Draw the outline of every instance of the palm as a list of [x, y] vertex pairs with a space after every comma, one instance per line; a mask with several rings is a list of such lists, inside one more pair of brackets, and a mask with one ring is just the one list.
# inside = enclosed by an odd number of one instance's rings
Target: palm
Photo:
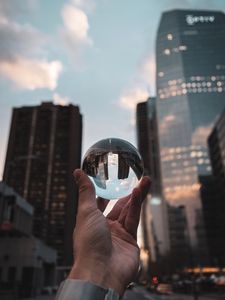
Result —
[[78, 170], [77, 180], [79, 188], [79, 203], [74, 238], [75, 265], [70, 274], [71, 278], [79, 278], [88, 280], [114, 288], [118, 293], [122, 294], [127, 284], [134, 279], [138, 269], [139, 261], [139, 249], [136, 241], [137, 229], [139, 221], [142, 202], [146, 196], [149, 188], [149, 179], [144, 177], [137, 188], [135, 188], [130, 196], [120, 199], [106, 217], [102, 213], [108, 204], [107, 200], [100, 198], [96, 200], [94, 187], [87, 175]]
[[126, 232], [119, 222], [115, 221], [108, 220], [109, 227], [111, 231], [112, 247], [111, 263], [111, 267], [112, 273], [119, 274], [118, 280], [127, 284], [133, 280], [138, 268], [139, 264], [139, 249], [135, 240], [130, 234]]

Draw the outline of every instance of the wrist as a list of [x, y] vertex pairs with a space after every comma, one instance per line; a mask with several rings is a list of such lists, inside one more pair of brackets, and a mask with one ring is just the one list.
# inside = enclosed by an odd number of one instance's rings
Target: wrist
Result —
[[57, 292], [56, 298], [57, 300], [64, 299], [71, 300], [76, 298], [77, 299], [81, 299], [85, 298], [87, 300], [91, 300], [95, 299], [102, 300], [106, 300], [106, 299], [110, 300], [115, 299], [113, 300], [118, 300], [120, 299], [119, 294], [118, 294], [114, 291], [111, 289], [107, 289], [103, 287], [97, 285], [83, 280], [66, 279], [60, 286]]
[[87, 281], [96, 285], [106, 288], [110, 288], [117, 292], [120, 296], [122, 296], [124, 292], [126, 287], [124, 286], [119, 282], [118, 282], [117, 278], [112, 278], [114, 277], [108, 270], [106, 266], [101, 263], [97, 264], [95, 263], [93, 268], [91, 268], [89, 264], [87, 268], [79, 265], [80, 264], [75, 264], [72, 268], [68, 276], [69, 279], [82, 280]]
[[74, 264], [73, 267], [72, 267], [68, 277], [70, 279], [78, 279], [88, 281], [101, 286], [105, 286], [104, 285], [108, 276], [108, 272], [107, 274], [106, 267], [105, 269], [101, 268], [99, 264], [96, 265], [95, 263], [94, 268], [91, 267], [89, 263], [84, 265]]

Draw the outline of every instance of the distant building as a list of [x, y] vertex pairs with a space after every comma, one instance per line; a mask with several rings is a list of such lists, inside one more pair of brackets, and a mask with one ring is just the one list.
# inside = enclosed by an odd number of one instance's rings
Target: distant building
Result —
[[152, 97], [146, 100], [146, 102], [142, 102], [137, 104], [136, 116], [137, 126], [137, 138], [138, 148], [142, 156], [144, 162], [145, 172], [146, 175], [150, 175], [154, 180], [151, 187], [153, 195], [159, 195], [161, 192], [161, 177], [159, 165], [159, 156], [158, 133], [158, 128], [156, 116], [156, 98]]
[[[162, 183], [162, 190], [163, 198], [171, 205], [177, 207], [181, 206], [185, 207], [190, 245], [193, 256], [193, 263], [196, 265], [208, 263], [208, 258], [204, 222], [202, 215], [202, 207], [201, 196], [199, 192], [200, 187], [199, 176], [210, 175], [211, 170], [207, 146], [207, 137], [218, 115], [225, 108], [225, 14], [221, 12], [211, 11], [183, 10], [174, 10], [163, 13], [158, 30], [156, 50], [157, 66], [157, 99], [156, 104], [160, 154], [160, 164]], [[170, 241], [165, 248], [172, 250]]]
[[82, 117], [77, 106], [71, 105], [65, 106], [55, 105], [50, 102], [44, 102], [38, 106], [26, 106], [13, 109], [12, 119], [3, 179], [8, 185], [14, 188], [16, 192], [29, 202], [34, 208], [33, 232], [35, 236], [39, 238], [57, 250], [58, 262], [61, 265], [71, 265], [72, 261], [72, 233], [74, 228], [76, 213], [77, 198], [72, 175], [73, 170], [80, 166], [81, 152], [82, 126]]
[[2, 182], [0, 182], [0, 229], [1, 233], [8, 232], [13, 233], [16, 235], [24, 235], [28, 236], [32, 235], [33, 213], [34, 210], [32, 206], [21, 197], [11, 188]]
[[32, 230], [33, 208], [28, 202], [23, 199], [11, 188], [2, 182], [0, 182], [0, 298], [7, 294], [15, 297], [12, 299], [17, 299], [17, 297], [27, 297], [39, 294], [44, 286], [54, 286], [55, 282], [55, 270], [57, 258], [56, 251], [50, 247], [47, 246], [41, 241], [31, 235]]
[[[144, 162], [145, 174], [150, 176], [152, 181], [151, 188], [151, 192], [148, 196], [147, 201], [144, 202], [142, 212], [141, 220], [143, 235], [144, 248], [148, 250], [151, 256], [149, 260], [154, 261], [158, 260], [161, 255], [166, 252], [164, 248], [163, 250], [165, 235], [168, 239], [168, 230], [167, 207], [162, 197], [161, 190], [161, 179], [159, 157], [158, 132], [156, 113], [156, 98], [150, 98], [145, 102], [138, 103], [136, 110], [136, 122], [137, 140], [138, 148]], [[165, 228], [167, 228], [165, 233]]]
[[200, 178], [201, 184], [201, 191], [203, 204], [203, 208], [206, 230], [207, 241], [209, 249], [210, 259], [211, 264], [217, 266], [225, 266], [225, 212], [225, 143], [225, 109], [218, 119], [208, 139], [209, 152], [212, 168], [213, 176], [203, 177]]
[[[149, 193], [146, 199], [143, 203], [141, 212], [140, 225], [140, 234], [138, 242], [140, 249], [140, 259], [142, 266], [142, 272], [140, 278], [141, 281], [149, 277], [150, 273], [150, 263], [156, 260], [157, 251], [156, 247], [157, 243], [155, 239], [154, 232], [154, 227], [150, 207], [150, 201], [151, 195]], [[136, 133], [138, 148], [144, 163], [144, 175], [150, 175], [151, 170], [150, 161], [150, 149], [149, 134], [150, 126], [148, 118], [148, 101], [137, 103], [136, 112]]]
[[222, 114], [221, 114], [213, 128], [213, 129], [208, 139], [209, 152], [212, 168], [212, 172], [219, 182], [224, 188], [225, 190], [225, 109]]
[[150, 158], [150, 149], [149, 140], [149, 126], [150, 128], [148, 113], [148, 103], [149, 99], [147, 101], [141, 102], [137, 104], [136, 111], [136, 125], [137, 139], [138, 149], [142, 157], [144, 164], [144, 170], [145, 174], [149, 175], [151, 171]]
[[167, 209], [168, 213], [169, 234], [171, 249], [172, 249], [171, 254], [171, 259], [170, 263], [174, 265], [169, 267], [174, 270], [178, 269], [182, 269], [183, 266], [187, 266], [192, 264], [192, 254], [189, 245], [189, 237], [187, 225], [187, 220], [185, 208], [184, 206], [177, 207], [168, 205]]
[[209, 259], [210, 265], [218, 267], [224, 267], [225, 265], [225, 213], [224, 215], [225, 207], [225, 189], [213, 175], [209, 175], [207, 176], [200, 176], [201, 187], [200, 190], [202, 202], [203, 210], [203, 214], [206, 232], [206, 238], [207, 244], [209, 251]]

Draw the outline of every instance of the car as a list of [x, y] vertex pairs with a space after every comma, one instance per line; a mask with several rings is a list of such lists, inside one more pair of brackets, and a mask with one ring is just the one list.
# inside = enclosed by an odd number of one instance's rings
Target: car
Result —
[[221, 275], [223, 276], [219, 276], [215, 281], [215, 284], [221, 286], [225, 286], [225, 275]]
[[135, 282], [131, 282], [127, 287], [127, 289], [133, 289], [137, 284]]
[[52, 293], [54, 293], [55, 294], [58, 290], [59, 286], [57, 285], [55, 286], [53, 286], [52, 289]]
[[172, 293], [172, 285], [168, 283], [159, 283], [157, 287], [156, 288], [156, 292], [160, 294], [167, 295], [171, 295]]
[[42, 288], [41, 294], [44, 295], [52, 295], [52, 288], [50, 286], [46, 286]]

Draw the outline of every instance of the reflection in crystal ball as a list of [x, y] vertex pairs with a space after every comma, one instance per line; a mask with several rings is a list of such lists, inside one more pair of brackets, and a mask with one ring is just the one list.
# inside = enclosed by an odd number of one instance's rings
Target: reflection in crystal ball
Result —
[[95, 187], [96, 193], [98, 196], [109, 200], [124, 197], [130, 194], [137, 185], [143, 175], [143, 161], [137, 149], [130, 143], [124, 140], [116, 138], [108, 138], [99, 141], [89, 148], [84, 157], [82, 165], [82, 168], [92, 181]]

